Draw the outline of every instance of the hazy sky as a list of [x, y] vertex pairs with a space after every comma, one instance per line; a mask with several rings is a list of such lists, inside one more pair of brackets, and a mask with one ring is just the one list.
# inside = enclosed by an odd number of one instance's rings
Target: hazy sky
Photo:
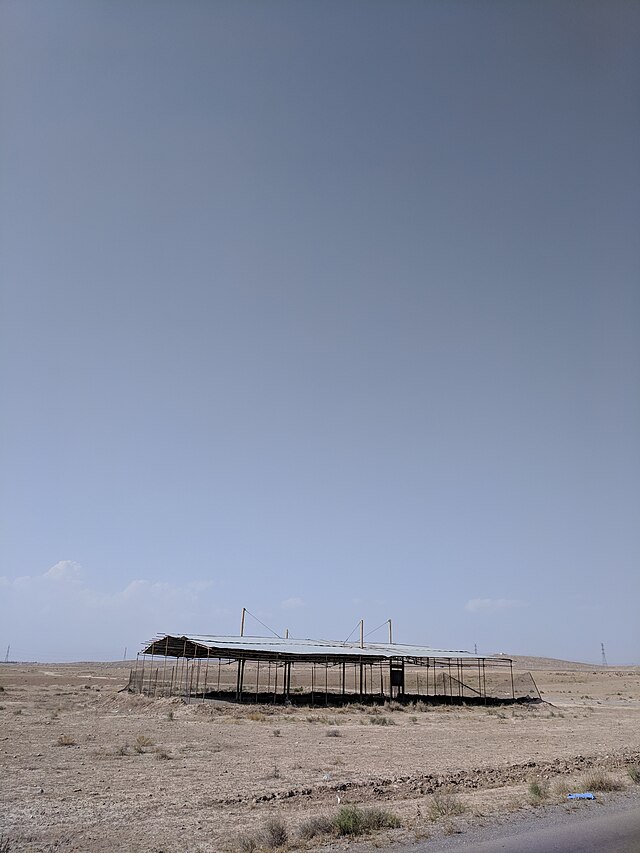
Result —
[[[22, 660], [118, 658], [158, 632], [237, 633], [243, 604], [281, 634], [344, 639], [362, 615], [367, 632], [392, 616], [397, 641], [598, 661], [603, 641], [610, 662], [640, 662], [640, 6], [637, 2], [332, 0], [2, 2], [0, 6], [0, 514], [0, 652]], [[263, 631], [249, 618], [246, 633]]]

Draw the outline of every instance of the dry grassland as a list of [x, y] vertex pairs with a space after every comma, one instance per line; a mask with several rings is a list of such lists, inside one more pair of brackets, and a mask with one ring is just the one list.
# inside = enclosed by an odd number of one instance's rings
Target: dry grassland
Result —
[[342, 806], [379, 809], [399, 819], [401, 828], [377, 830], [370, 843], [404, 842], [455, 829], [467, 821], [565, 799], [566, 792], [589, 783], [637, 790], [640, 764], [640, 668], [606, 669], [535, 659], [518, 659], [517, 669], [532, 671], [546, 704], [496, 708], [417, 705], [406, 707], [293, 708], [144, 698], [118, 692], [127, 682], [129, 669], [122, 664], [0, 665], [0, 850], [4, 853], [19, 851], [129, 851], [133, 853], [247, 851], [288, 839], [288, 849], [335, 849], [336, 835], [315, 834], [325, 828], [336, 832], [335, 818]]

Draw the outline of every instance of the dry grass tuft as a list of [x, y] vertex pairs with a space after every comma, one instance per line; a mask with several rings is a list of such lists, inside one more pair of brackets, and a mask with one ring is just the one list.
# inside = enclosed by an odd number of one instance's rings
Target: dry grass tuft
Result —
[[334, 819], [328, 815], [321, 815], [313, 817], [302, 823], [299, 829], [299, 835], [302, 841], [306, 841], [318, 836], [334, 834], [335, 828]]
[[257, 722], [263, 722], [266, 720], [266, 716], [263, 712], [259, 711], [253, 711], [248, 714], [248, 719]]
[[428, 808], [428, 816], [430, 820], [434, 822], [446, 817], [450, 817], [460, 815], [466, 812], [467, 806], [458, 799], [457, 795], [449, 791], [439, 791], [434, 794]]
[[72, 746], [76, 745], [76, 741], [71, 735], [61, 734], [57, 741], [57, 746]]
[[538, 805], [547, 798], [549, 793], [548, 786], [545, 782], [533, 781], [528, 786], [529, 801], [533, 805]]
[[269, 819], [266, 824], [262, 832], [262, 839], [265, 846], [269, 849], [275, 849], [284, 846], [288, 840], [288, 831], [285, 823], [281, 818], [276, 816]]
[[640, 765], [633, 765], [628, 768], [628, 774], [631, 780], [636, 784], [640, 784]]
[[334, 827], [337, 834], [342, 836], [351, 835], [357, 835], [387, 828], [396, 828], [400, 826], [400, 819], [392, 813], [378, 808], [370, 808], [362, 809], [355, 805], [342, 807], [334, 819]]
[[369, 724], [379, 725], [383, 726], [396, 725], [396, 723], [394, 719], [384, 716], [369, 716]]
[[603, 771], [593, 771], [589, 776], [585, 777], [582, 783], [582, 789], [586, 791], [609, 792], [623, 790], [624, 784]]

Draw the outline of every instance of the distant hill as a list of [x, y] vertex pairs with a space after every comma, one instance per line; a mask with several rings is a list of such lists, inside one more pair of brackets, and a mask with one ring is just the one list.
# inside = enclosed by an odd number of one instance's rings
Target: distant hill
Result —
[[[514, 663], [514, 668], [518, 670], [548, 670], [571, 671], [583, 671], [601, 672], [609, 670], [624, 669], [629, 669], [640, 670], [640, 667], [631, 665], [619, 666], [604, 666], [597, 664], [572, 661], [544, 657], [509, 655], [505, 653], [504, 657], [511, 657]], [[493, 656], [503, 656], [500, 654]]]

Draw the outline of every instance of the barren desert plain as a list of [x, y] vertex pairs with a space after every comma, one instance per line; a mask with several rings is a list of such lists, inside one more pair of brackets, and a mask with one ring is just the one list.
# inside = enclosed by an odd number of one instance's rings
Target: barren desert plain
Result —
[[[616, 800], [640, 795], [640, 667], [615, 668], [516, 656], [515, 670], [533, 674], [544, 702], [493, 707], [387, 703], [383, 706], [297, 707], [154, 698], [126, 693], [129, 663], [0, 664], [0, 851], [133, 851], [137, 853], [229, 853], [276, 848], [316, 851], [405, 847], [416, 839], [437, 839], [526, 810], [537, 815], [547, 803], [563, 803], [565, 808], [614, 808]], [[378, 810], [399, 825], [355, 837], [337, 834], [335, 819], [343, 807]], [[566, 793], [598, 786], [596, 805], [567, 802]]]

